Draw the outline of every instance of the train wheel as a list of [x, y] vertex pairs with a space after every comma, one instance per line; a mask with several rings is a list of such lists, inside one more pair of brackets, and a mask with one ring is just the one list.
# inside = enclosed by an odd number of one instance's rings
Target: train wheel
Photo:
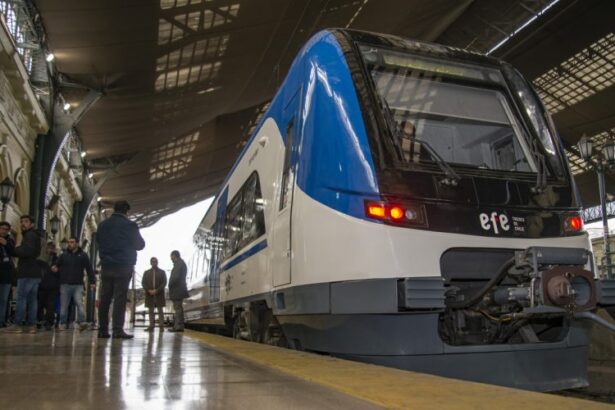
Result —
[[239, 318], [238, 316], [233, 320], [232, 333], [232, 337], [236, 339], [240, 339], [240, 331]]
[[288, 344], [282, 329], [279, 323], [270, 310], [265, 313], [263, 323], [263, 328], [262, 343], [280, 347], [288, 347]]
[[239, 311], [235, 317], [233, 324], [233, 338], [237, 339], [246, 340], [251, 340], [250, 336], [248, 316], [245, 311]]

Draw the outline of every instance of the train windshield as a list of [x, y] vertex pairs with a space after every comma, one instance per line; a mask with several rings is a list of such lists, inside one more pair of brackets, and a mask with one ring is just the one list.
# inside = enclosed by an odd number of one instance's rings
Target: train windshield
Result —
[[392, 131], [394, 147], [401, 166], [427, 162], [444, 161], [456, 167], [512, 172], [535, 173], [539, 167], [538, 140], [532, 140], [527, 134], [508, 94], [506, 83], [502, 74], [498, 69], [442, 60], [368, 46], [360, 45], [360, 51], [383, 107], [385, 119]]

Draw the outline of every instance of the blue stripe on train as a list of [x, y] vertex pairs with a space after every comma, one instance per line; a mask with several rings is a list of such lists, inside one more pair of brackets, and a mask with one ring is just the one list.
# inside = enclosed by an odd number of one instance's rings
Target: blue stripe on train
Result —
[[222, 265], [221, 271], [224, 271], [230, 269], [243, 261], [259, 252], [267, 247], [267, 241], [268, 240], [264, 239], [257, 243], [243, 253], [234, 258]]

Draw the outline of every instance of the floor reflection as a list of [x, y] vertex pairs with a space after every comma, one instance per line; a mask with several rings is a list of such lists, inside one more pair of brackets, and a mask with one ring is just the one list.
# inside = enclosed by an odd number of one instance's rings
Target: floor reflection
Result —
[[150, 409], [245, 408], [316, 408], [321, 409], [345, 407], [358, 408], [372, 408], [368, 404], [343, 395], [222, 354], [196, 342], [183, 334], [145, 332], [141, 329], [134, 329], [135, 338], [131, 340], [96, 339], [96, 332], [42, 332], [35, 335], [0, 334], [0, 409], [31, 409], [35, 408], [56, 409]]

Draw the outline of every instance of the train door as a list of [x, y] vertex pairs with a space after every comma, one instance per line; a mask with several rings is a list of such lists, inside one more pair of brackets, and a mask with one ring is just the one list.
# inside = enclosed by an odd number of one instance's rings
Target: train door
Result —
[[281, 178], [276, 209], [277, 215], [273, 224], [273, 241], [272, 264], [273, 286], [280, 286], [291, 283], [291, 258], [292, 254], [291, 237], [291, 227], [292, 201], [295, 178], [295, 170], [293, 154], [298, 127], [297, 115], [298, 109], [299, 92], [296, 92], [285, 107], [281, 129], [283, 133], [285, 147]]

